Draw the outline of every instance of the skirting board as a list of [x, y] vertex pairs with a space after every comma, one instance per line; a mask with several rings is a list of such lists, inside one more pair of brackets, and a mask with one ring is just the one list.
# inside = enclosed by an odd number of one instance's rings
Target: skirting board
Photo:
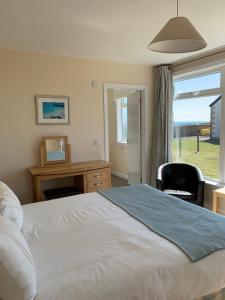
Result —
[[116, 176], [123, 179], [128, 180], [128, 175], [124, 174], [121, 173], [116, 171], [112, 170], [112, 175]]

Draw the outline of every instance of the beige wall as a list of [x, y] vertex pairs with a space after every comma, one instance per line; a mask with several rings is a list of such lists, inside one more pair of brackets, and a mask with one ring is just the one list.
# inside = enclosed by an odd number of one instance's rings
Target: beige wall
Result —
[[[42, 136], [51, 135], [67, 135], [72, 147], [72, 161], [80, 161], [104, 158], [103, 98], [103, 82], [142, 84], [152, 87], [152, 68], [148, 66], [142, 66], [81, 59], [59, 57], [55, 56], [32, 54], [10, 51], [0, 51], [0, 104], [0, 139], [1, 143], [0, 152], [0, 179], [6, 182], [19, 196], [23, 203], [32, 202], [31, 178], [26, 168], [39, 164], [39, 147]], [[35, 125], [35, 111], [34, 98], [35, 94], [66, 95], [70, 97], [70, 126], [60, 125]], [[98, 82], [97, 88], [92, 88], [91, 83], [93, 79]], [[98, 139], [99, 145], [94, 147], [93, 140]], [[150, 102], [149, 115], [151, 121], [151, 104]]]
[[117, 142], [117, 131], [116, 120], [117, 116], [116, 111], [116, 103], [113, 90], [108, 90], [108, 100], [109, 122], [109, 159], [112, 164], [112, 171], [117, 172], [118, 172], [124, 175], [128, 175], [128, 150], [127, 145], [119, 144]]

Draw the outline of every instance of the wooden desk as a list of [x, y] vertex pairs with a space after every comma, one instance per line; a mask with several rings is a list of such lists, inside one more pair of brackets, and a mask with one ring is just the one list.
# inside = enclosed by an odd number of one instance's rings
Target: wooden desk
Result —
[[221, 199], [225, 200], [225, 188], [219, 188], [221, 189], [217, 189], [213, 191], [213, 211], [217, 213], [219, 210], [219, 199]]
[[78, 163], [74, 163], [66, 165], [48, 166], [38, 167], [34, 167], [28, 168], [32, 176], [33, 188], [33, 192], [34, 202], [41, 201], [43, 200], [43, 194], [41, 190], [41, 181], [53, 179], [57, 178], [74, 177], [74, 186], [80, 189], [83, 193], [92, 192], [96, 191], [99, 188], [111, 188], [111, 164], [108, 162], [100, 160], [96, 161], [90, 161]]

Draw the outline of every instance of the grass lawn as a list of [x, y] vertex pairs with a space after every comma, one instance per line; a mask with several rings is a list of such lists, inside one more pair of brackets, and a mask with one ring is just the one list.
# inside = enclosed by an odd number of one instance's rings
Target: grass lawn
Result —
[[185, 162], [193, 164], [199, 167], [203, 173], [204, 176], [213, 179], [218, 179], [219, 175], [219, 145], [211, 143], [209, 140], [205, 141], [200, 141], [200, 150], [197, 154], [197, 144], [196, 137], [185, 137], [181, 139], [181, 159], [179, 156], [179, 142], [178, 138], [174, 138], [172, 143], [173, 157], [173, 161]]

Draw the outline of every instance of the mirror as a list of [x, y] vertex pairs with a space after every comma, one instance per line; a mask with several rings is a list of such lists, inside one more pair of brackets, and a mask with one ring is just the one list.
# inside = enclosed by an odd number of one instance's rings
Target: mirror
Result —
[[45, 165], [51, 164], [68, 163], [70, 162], [69, 148], [68, 141], [66, 136], [54, 136], [50, 137], [43, 137], [42, 145], [41, 150], [42, 164]]

